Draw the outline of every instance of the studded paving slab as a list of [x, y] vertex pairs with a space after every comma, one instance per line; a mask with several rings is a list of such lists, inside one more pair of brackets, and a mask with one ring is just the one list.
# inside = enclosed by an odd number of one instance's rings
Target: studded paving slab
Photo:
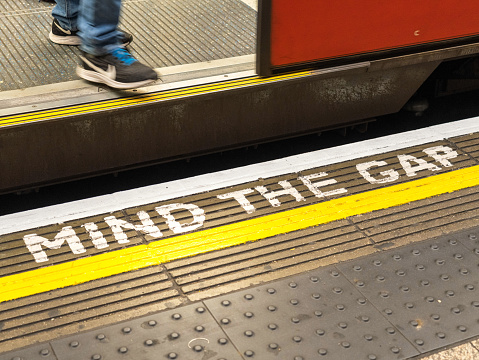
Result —
[[478, 228], [359, 258], [337, 265], [324, 267], [285, 279], [199, 302], [71, 336], [0, 356], [0, 360], [18, 360], [55, 359], [59, 360], [160, 359], [230, 359], [288, 359], [295, 360], [318, 359], [409, 359], [449, 345], [479, 336], [479, 280], [476, 274], [479, 263], [479, 228]]
[[[123, 0], [121, 27], [134, 35], [134, 42], [128, 47], [139, 60], [154, 68], [196, 63], [253, 54], [255, 50], [256, 22], [256, 11], [240, 0]], [[51, 27], [52, 19], [51, 12], [53, 4], [33, 0], [23, 0], [7, 1], [0, 1], [0, 91], [22, 89], [37, 86], [64, 82], [76, 79], [75, 71], [78, 61], [78, 51], [76, 47], [64, 46], [51, 43], [48, 37]]]

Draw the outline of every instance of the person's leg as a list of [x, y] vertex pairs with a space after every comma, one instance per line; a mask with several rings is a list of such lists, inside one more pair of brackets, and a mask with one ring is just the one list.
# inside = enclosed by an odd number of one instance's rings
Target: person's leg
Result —
[[82, 41], [80, 48], [85, 52], [97, 56], [106, 54], [121, 46], [120, 41], [121, 33], [117, 30], [121, 8], [121, 0], [80, 0], [80, 12], [78, 21], [79, 35]]
[[[77, 46], [81, 44], [82, 40], [78, 35], [81, 21], [84, 17], [81, 16], [83, 10], [83, 6], [85, 6], [81, 0], [58, 0], [56, 5], [51, 12], [54, 19], [49, 37], [52, 42], [63, 45], [70, 45]], [[133, 37], [131, 34], [121, 31], [117, 31], [120, 43], [125, 47], [133, 41]], [[90, 7], [88, 1], [86, 4], [87, 8]]]
[[77, 74], [82, 78], [89, 81], [106, 84], [111, 87], [119, 89], [128, 89], [143, 86], [158, 79], [154, 70], [135, 59], [121, 44], [121, 33], [117, 28], [119, 20], [121, 5], [121, 0], [81, 0], [78, 26], [80, 30], [79, 35], [82, 41], [80, 48], [82, 52], [81, 63], [77, 68]]
[[50, 40], [55, 43], [63, 45], [71, 45], [75, 46], [80, 45], [81, 39], [77, 36], [78, 28], [78, 20], [80, 0], [57, 0], [55, 6], [52, 11], [52, 15], [54, 18], [49, 36]]
[[81, 0], [57, 0], [52, 12], [53, 17], [64, 30], [74, 31], [78, 31], [77, 18], [78, 20], [79, 2]]

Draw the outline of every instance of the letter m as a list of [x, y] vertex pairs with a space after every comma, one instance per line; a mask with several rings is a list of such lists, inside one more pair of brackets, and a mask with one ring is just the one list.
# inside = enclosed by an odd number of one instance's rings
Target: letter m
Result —
[[36, 234], [32, 234], [26, 235], [23, 239], [28, 249], [31, 253], [37, 263], [48, 261], [48, 258], [45, 252], [42, 248], [43, 247], [51, 249], [59, 249], [63, 244], [66, 241], [74, 254], [80, 254], [86, 251], [81, 242], [74, 231], [71, 226], [66, 226], [68, 227], [63, 227], [61, 231], [57, 234], [53, 240], [50, 240], [44, 237], [39, 236]]

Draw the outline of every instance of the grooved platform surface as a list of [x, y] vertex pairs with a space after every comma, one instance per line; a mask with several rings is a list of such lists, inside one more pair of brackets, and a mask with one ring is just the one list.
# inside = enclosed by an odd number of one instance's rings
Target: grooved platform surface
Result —
[[[134, 35], [134, 41], [129, 48], [140, 61], [155, 68], [209, 61], [251, 54], [255, 53], [256, 19], [256, 12], [241, 0], [124, 0], [120, 27]], [[63, 82], [77, 79], [75, 73], [78, 52], [77, 48], [53, 44], [48, 38], [52, 21], [51, 10], [53, 6], [48, 3], [28, 0], [0, 2], [0, 91], [20, 89], [36, 86]]]

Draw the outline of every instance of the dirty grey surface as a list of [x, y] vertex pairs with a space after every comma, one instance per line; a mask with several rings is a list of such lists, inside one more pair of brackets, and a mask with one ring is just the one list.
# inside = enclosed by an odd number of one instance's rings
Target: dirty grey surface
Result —
[[476, 274], [479, 261], [476, 255], [465, 247], [454, 237], [447, 236], [436, 240], [418, 243], [411, 247], [405, 247], [351, 263], [339, 265], [338, 267], [385, 317], [423, 353], [471, 337], [479, 335], [479, 293], [479, 280]]

